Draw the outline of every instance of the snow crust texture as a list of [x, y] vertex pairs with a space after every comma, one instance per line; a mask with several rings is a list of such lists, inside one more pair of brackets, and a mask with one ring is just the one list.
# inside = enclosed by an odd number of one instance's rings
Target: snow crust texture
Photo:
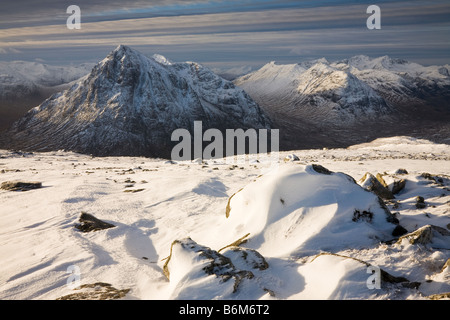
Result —
[[[228, 299], [448, 299], [450, 290], [449, 270], [450, 228], [449, 206], [450, 190], [450, 147], [407, 137], [392, 137], [345, 149], [309, 150], [280, 153], [278, 168], [265, 172], [273, 163], [249, 155], [247, 163], [234, 166], [220, 158], [200, 163], [188, 161], [178, 162], [139, 157], [94, 157], [68, 152], [35, 153], [0, 151], [0, 181], [35, 181], [41, 183], [40, 188], [23, 191], [0, 190], [2, 224], [0, 228], [0, 299], [7, 299]], [[382, 199], [372, 191], [364, 176], [369, 172], [392, 192], [396, 181], [404, 180], [406, 184], [390, 199]], [[114, 227], [84, 233], [76, 227], [85, 212]], [[80, 286], [72, 288], [78, 278]]]

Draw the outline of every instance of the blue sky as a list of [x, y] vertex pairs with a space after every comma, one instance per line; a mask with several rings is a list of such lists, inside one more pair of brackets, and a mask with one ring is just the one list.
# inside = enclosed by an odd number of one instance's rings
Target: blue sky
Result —
[[[426, 65], [450, 63], [450, 0], [410, 1], [302, 1], [242, 0], [238, 1], [180, 0], [129, 1], [105, 0], [46, 0], [40, 1], [20, 0], [14, 1], [3, 1], [0, 5], [0, 60], [8, 61], [15, 60], [37, 61], [52, 64], [75, 64], [99, 61], [119, 44], [129, 45], [148, 55], [159, 53], [174, 61], [195, 61], [220, 70], [257, 68], [268, 62], [291, 63], [324, 57], [331, 61], [362, 54], [375, 57], [385, 55], [406, 59]], [[371, 3], [381, 7], [381, 30], [368, 30], [366, 26], [367, 15], [366, 10]], [[65, 8], [76, 3], [81, 9], [81, 30], [70, 30], [65, 26], [68, 15]]]

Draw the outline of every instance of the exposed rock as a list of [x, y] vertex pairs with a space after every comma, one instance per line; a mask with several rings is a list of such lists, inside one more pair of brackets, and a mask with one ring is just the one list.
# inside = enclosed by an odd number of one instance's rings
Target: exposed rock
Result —
[[431, 225], [432, 229], [437, 232], [441, 235], [444, 236], [450, 236], [450, 231], [449, 231], [444, 228], [439, 226]]
[[438, 236], [450, 236], [450, 232], [444, 228], [438, 226], [430, 225], [426, 225], [410, 233], [404, 235], [400, 237], [397, 243], [401, 243], [404, 239], [408, 240], [410, 244], [421, 244], [425, 245], [431, 243], [434, 237], [433, 233], [435, 232]]
[[433, 175], [429, 173], [422, 173], [420, 176], [425, 179], [433, 181], [438, 184], [443, 185], [444, 181], [444, 178], [440, 176], [436, 175]]
[[[392, 275], [384, 270], [380, 268], [380, 270], [381, 282], [384, 283], [399, 284], [407, 288], [417, 288], [421, 285], [420, 284], [419, 282], [413, 282], [404, 277], [399, 277]], [[311, 261], [311, 262], [318, 257], [322, 255], [330, 255], [340, 257], [344, 259], [351, 259], [361, 263], [369, 267], [371, 264], [367, 262], [360, 259], [348, 256], [327, 252], [323, 252], [315, 256]]]
[[40, 182], [35, 182], [15, 181], [7, 181], [2, 183], [0, 188], [4, 190], [13, 191], [27, 191], [40, 188], [42, 187], [42, 183]]
[[180, 261], [183, 261], [184, 267], [190, 263], [185, 261], [186, 257], [196, 262], [191, 265], [193, 265], [193, 270], [182, 270], [183, 273], [188, 274], [191, 272], [196, 273], [196, 269], [199, 265], [206, 275], [215, 275], [219, 278], [221, 282], [226, 282], [231, 279], [234, 279], [233, 292], [236, 291], [241, 281], [245, 278], [250, 279], [254, 277], [253, 273], [249, 271], [236, 269], [231, 260], [218, 252], [209, 248], [198, 244], [190, 238], [187, 238], [173, 241], [171, 247], [170, 254], [163, 267], [164, 275], [171, 281], [171, 270], [169, 270], [175, 266], [171, 266], [171, 262], [177, 264], [177, 257], [174, 257], [175, 246], [178, 255], [187, 255], [182, 257]]
[[126, 193], [135, 193], [140, 192], [146, 190], [144, 189], [140, 188], [142, 189], [128, 189], [123, 191]]
[[404, 189], [406, 185], [406, 180], [404, 179], [400, 179], [402, 180], [395, 180], [393, 184], [391, 192], [395, 195], [396, 194], [397, 194]]
[[239, 266], [243, 269], [249, 269], [247, 268], [253, 269], [264, 270], [268, 268], [269, 266], [265, 258], [257, 251], [252, 249], [239, 247], [235, 246], [229, 246], [223, 253], [223, 255], [229, 257], [235, 265], [241, 264]]
[[427, 297], [430, 298], [428, 299], [435, 300], [450, 299], [450, 292], [447, 292], [445, 293], [434, 294]]
[[407, 234], [399, 238], [398, 242], [402, 242], [404, 238], [408, 240], [410, 244], [427, 244], [431, 242], [432, 238], [432, 229], [430, 225], [426, 225], [426, 226], [420, 228], [413, 232]]
[[378, 173], [377, 172], [376, 178], [384, 187], [388, 189], [389, 188], [388, 185], [384, 179], [382, 174]]
[[406, 169], [400, 168], [396, 170], [395, 173], [396, 174], [400, 175], [401, 174], [408, 174], [408, 171]]
[[218, 250], [218, 252], [220, 252], [230, 247], [237, 247], [241, 245], [242, 244], [246, 243], [248, 240], [249, 239], [245, 239], [251, 234], [249, 233], [247, 233], [247, 234], [237, 240], [226, 246]]
[[74, 290], [80, 290], [80, 292], [75, 293], [63, 296], [56, 299], [57, 300], [109, 300], [120, 299], [126, 296], [130, 289], [125, 289], [119, 290], [115, 288], [110, 284], [101, 282], [90, 284], [85, 284]]
[[445, 272], [443, 271], [447, 268], [449, 268], [450, 271], [450, 258], [449, 258], [444, 265], [441, 270], [441, 272]]
[[364, 188], [372, 192], [373, 192], [383, 199], [387, 200], [389, 199], [393, 199], [394, 197], [391, 191], [387, 188], [374, 176], [371, 173], [367, 172], [359, 182], [360, 185]]
[[98, 219], [92, 215], [84, 212], [82, 212], [79, 219], [80, 224], [76, 224], [75, 227], [81, 231], [84, 232], [89, 232], [101, 230], [115, 227], [115, 225], [108, 223]]
[[317, 172], [323, 174], [331, 175], [332, 173], [331, 171], [324, 167], [320, 165], [314, 164], [312, 164], [312, 168]]
[[300, 159], [294, 154], [291, 154], [287, 155], [284, 159], [285, 162], [294, 161], [299, 161]]
[[426, 206], [424, 199], [422, 196], [417, 196], [416, 199], [416, 205], [415, 203], [416, 208], [421, 209], [425, 208]]

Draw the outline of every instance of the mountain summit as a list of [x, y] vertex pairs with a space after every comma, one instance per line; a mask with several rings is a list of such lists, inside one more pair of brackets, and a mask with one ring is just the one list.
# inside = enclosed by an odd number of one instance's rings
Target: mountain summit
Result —
[[119, 155], [138, 156], [169, 157], [172, 146], [171, 135], [175, 129], [184, 128], [192, 132], [195, 121], [203, 121], [203, 129], [212, 128], [222, 129], [229, 128], [270, 128], [269, 121], [255, 102], [241, 89], [236, 87], [233, 83], [223, 79], [205, 67], [193, 62], [172, 63], [159, 54], [150, 58], [129, 47], [120, 45], [94, 67], [91, 72], [65, 91], [55, 94], [31, 111], [23, 118], [15, 123], [6, 134], [6, 147], [34, 151], [46, 151], [62, 149], [99, 156]]

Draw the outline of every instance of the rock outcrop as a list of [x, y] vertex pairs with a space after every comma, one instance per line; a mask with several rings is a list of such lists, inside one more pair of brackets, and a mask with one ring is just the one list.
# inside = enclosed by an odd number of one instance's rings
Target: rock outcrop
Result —
[[79, 221], [80, 223], [75, 225], [75, 227], [79, 230], [83, 232], [90, 232], [102, 230], [111, 228], [115, 227], [115, 225], [105, 222], [99, 219], [98, 219], [92, 215], [84, 212], [82, 212], [80, 216]]

